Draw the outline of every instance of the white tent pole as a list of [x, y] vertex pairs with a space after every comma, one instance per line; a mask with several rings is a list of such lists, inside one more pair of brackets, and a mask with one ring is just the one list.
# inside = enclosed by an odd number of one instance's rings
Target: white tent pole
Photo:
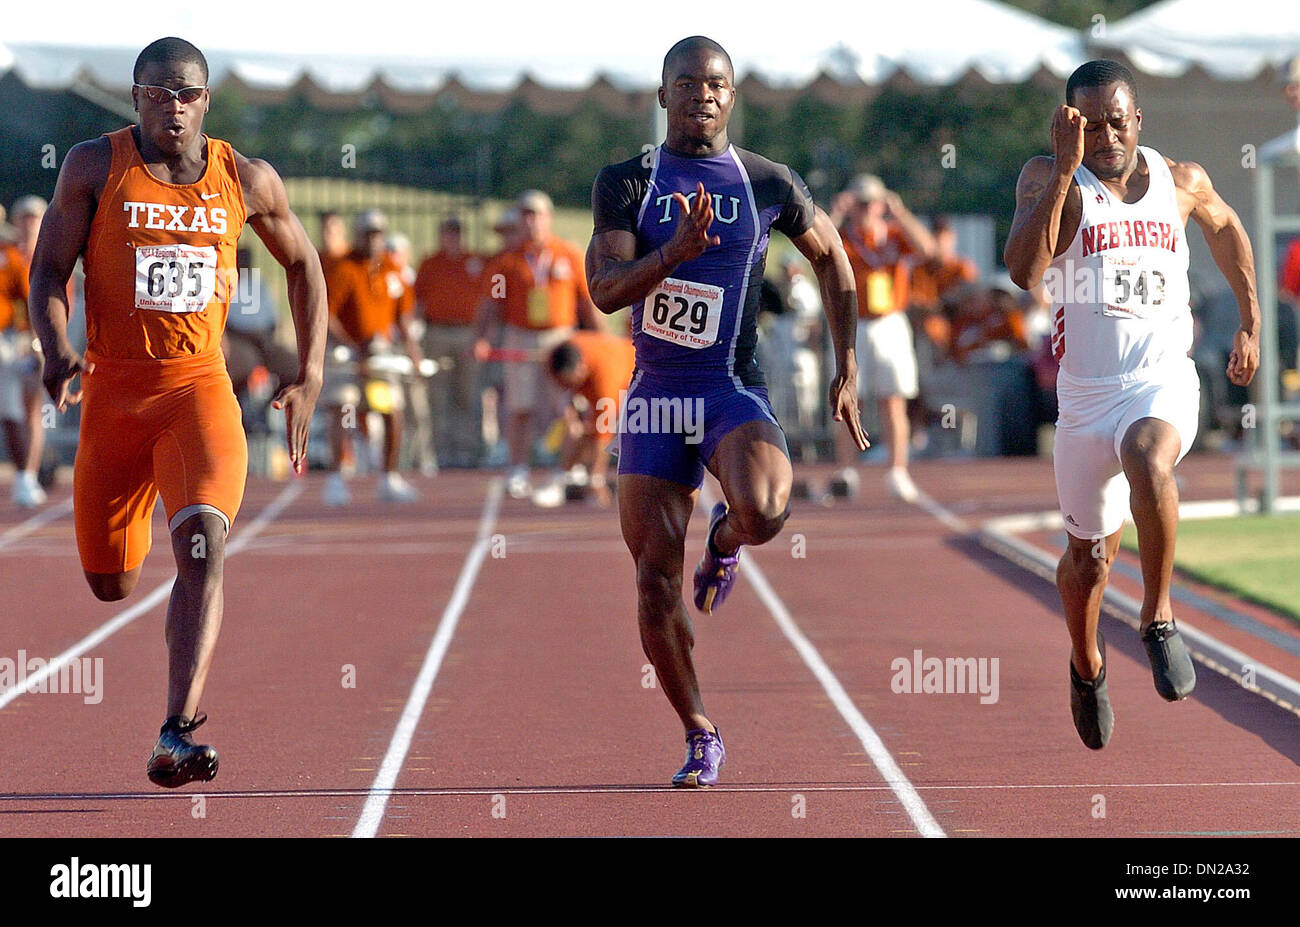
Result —
[[1256, 169], [1256, 210], [1257, 220], [1256, 275], [1261, 317], [1260, 356], [1257, 393], [1260, 406], [1255, 421], [1259, 433], [1255, 446], [1261, 455], [1263, 486], [1259, 511], [1266, 513], [1274, 512], [1279, 494], [1280, 441], [1279, 428], [1280, 420], [1278, 385], [1277, 299], [1276, 247], [1274, 220], [1274, 169], [1272, 163], [1262, 162]]

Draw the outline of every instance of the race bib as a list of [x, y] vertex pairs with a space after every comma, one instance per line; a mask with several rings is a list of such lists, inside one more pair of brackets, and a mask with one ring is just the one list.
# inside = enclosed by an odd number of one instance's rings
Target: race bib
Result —
[[724, 294], [724, 288], [669, 277], [665, 279], [646, 298], [642, 314], [642, 330], [653, 337], [693, 349], [705, 348], [716, 342], [721, 317]]
[[1166, 301], [1166, 289], [1167, 279], [1164, 273], [1157, 269], [1145, 266], [1140, 258], [1122, 258], [1103, 253], [1102, 270], [1102, 315], [1116, 317], [1149, 318], [1161, 310]]
[[536, 328], [542, 328], [551, 326], [550, 302], [548, 289], [544, 287], [532, 287], [528, 292], [526, 315], [529, 326]]
[[874, 270], [869, 273], [867, 280], [867, 308], [869, 313], [873, 315], [881, 315], [891, 313], [894, 309], [893, 274], [883, 270]]
[[217, 248], [173, 244], [157, 246], [141, 246], [136, 248], [135, 308], [178, 313], [189, 313], [203, 310], [213, 298], [216, 285]]

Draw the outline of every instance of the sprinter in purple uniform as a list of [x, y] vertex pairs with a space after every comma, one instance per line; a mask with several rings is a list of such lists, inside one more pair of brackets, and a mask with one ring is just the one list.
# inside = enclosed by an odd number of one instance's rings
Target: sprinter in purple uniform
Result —
[[713, 786], [726, 755], [716, 727], [705, 714], [691, 653], [695, 638], [681, 593], [686, 530], [706, 468], [719, 480], [725, 499], [712, 510], [704, 554], [694, 576], [696, 607], [707, 614], [723, 602], [734, 583], [740, 547], [766, 543], [778, 534], [787, 518], [792, 471], [784, 435], [772, 412], [754, 354], [759, 291], [771, 229], [784, 233], [811, 263], [818, 277], [834, 343], [837, 369], [828, 394], [834, 418], [845, 423], [860, 448], [868, 447], [858, 416], [855, 355], [856, 293], [850, 265], [831, 220], [813, 203], [806, 185], [791, 169], [730, 145], [726, 129], [736, 95], [731, 58], [717, 42], [697, 35], [677, 42], [666, 54], [658, 102], [668, 111], [666, 143], [640, 157], [602, 169], [593, 188], [594, 234], [585, 259], [592, 300], [606, 314], [630, 305], [637, 364], [620, 416], [618, 495], [622, 533], [635, 561], [640, 635], [658, 680], [686, 728], [687, 762], [671, 779], [675, 787]]

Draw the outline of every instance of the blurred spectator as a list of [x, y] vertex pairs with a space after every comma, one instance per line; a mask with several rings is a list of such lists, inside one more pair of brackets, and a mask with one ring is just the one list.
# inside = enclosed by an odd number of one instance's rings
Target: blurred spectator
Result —
[[423, 345], [425, 355], [439, 361], [450, 359], [453, 366], [437, 373], [428, 382], [428, 400], [433, 426], [436, 458], [440, 466], [477, 467], [483, 460], [482, 388], [479, 365], [471, 361], [471, 351], [475, 338], [475, 318], [482, 289], [483, 258], [465, 250], [461, 223], [455, 217], [442, 222], [439, 231], [439, 249], [420, 264], [414, 287], [417, 310], [426, 323]]
[[336, 263], [348, 254], [350, 250], [345, 221], [337, 211], [328, 210], [320, 212], [321, 238], [321, 248], [318, 252], [324, 276], [328, 279]]
[[1022, 301], [1025, 296], [1005, 273], [993, 277], [971, 292], [960, 304], [953, 322], [952, 357], [967, 370], [970, 403], [977, 420], [976, 452], [985, 455], [1033, 455], [1037, 453], [1037, 427], [1039, 419], [1038, 386], [1030, 360], [1026, 315]]
[[775, 283], [764, 277], [763, 296], [760, 300], [760, 363], [766, 375], [770, 401], [792, 444], [797, 443], [802, 435], [812, 435], [816, 429], [822, 400], [820, 396], [821, 316], [821, 300], [816, 283], [808, 278], [806, 264], [796, 252], [786, 251], [779, 261], [780, 274]]
[[28, 272], [47, 202], [38, 196], [25, 196], [16, 200], [11, 211], [14, 244], [0, 245], [0, 417], [10, 458], [17, 468], [11, 496], [16, 505], [27, 508], [43, 505], [48, 500], [38, 477], [44, 446], [41, 412], [43, 389], [40, 377], [41, 366], [27, 320]]
[[827, 216], [839, 231], [848, 219], [853, 210], [856, 200], [856, 196], [852, 190], [844, 190], [832, 197]]
[[[918, 394], [918, 375], [911, 328], [906, 315], [913, 264], [930, 260], [936, 251], [930, 232], [907, 210], [899, 196], [874, 175], [862, 175], [853, 184], [854, 205], [840, 233], [856, 280], [859, 317], [856, 351], [859, 373], [859, 393], [877, 397], [883, 439], [890, 455], [885, 485], [894, 496], [910, 501], [918, 496], [907, 469], [910, 432], [905, 403]], [[854, 463], [859, 455], [846, 429], [835, 429], [837, 460], [841, 468], [833, 488], [850, 496], [856, 491], [858, 476]]]
[[[403, 394], [407, 435], [400, 451], [401, 466], [418, 469], [423, 475], [436, 475], [438, 467], [433, 441], [433, 431], [426, 382], [409, 375], [398, 379], [398, 386]], [[386, 238], [387, 255], [400, 274], [401, 280], [413, 297], [416, 272], [412, 262], [412, 243], [405, 234], [394, 232]], [[413, 313], [409, 324], [409, 335], [417, 343], [422, 344], [425, 331], [425, 323], [421, 314]], [[413, 353], [412, 358], [418, 361], [422, 353]]]
[[975, 282], [979, 276], [975, 261], [957, 252], [957, 233], [948, 217], [940, 216], [931, 221], [931, 229], [935, 250], [930, 258], [919, 262], [914, 266], [911, 281], [911, 298], [912, 304], [930, 311], [939, 311], [942, 307], [942, 299], [948, 290], [963, 283]]
[[1203, 444], [1211, 434], [1222, 433], [1233, 441], [1242, 438], [1242, 406], [1250, 401], [1248, 389], [1231, 383], [1226, 376], [1226, 368], [1235, 333], [1241, 324], [1235, 297], [1228, 288], [1219, 288], [1207, 295], [1194, 285], [1191, 299], [1194, 327], [1194, 335], [1192, 355], [1200, 380], [1203, 399], [1195, 444]]
[[[577, 247], [552, 235], [553, 206], [547, 193], [530, 189], [516, 199], [520, 228], [513, 241], [489, 261], [484, 271], [484, 299], [476, 326], [475, 356], [481, 360], [489, 356], [488, 330], [500, 323], [503, 349], [526, 358], [539, 359], [571, 335], [580, 320], [587, 329], [603, 330], [587, 288], [583, 255]], [[531, 493], [529, 470], [536, 427], [544, 426], [558, 407], [558, 392], [536, 362], [508, 361], [505, 368], [503, 405], [510, 466], [507, 489], [514, 498], [524, 498]]]
[[272, 397], [296, 378], [299, 368], [297, 351], [275, 340], [278, 315], [272, 291], [262, 281], [260, 272], [251, 265], [251, 254], [248, 248], [238, 248], [236, 256], [238, 279], [233, 283], [224, 346], [227, 367], [237, 396], [246, 393], [251, 377], [259, 366], [270, 375], [271, 381], [267, 389]]
[[412, 255], [412, 245], [409, 237], [401, 233], [393, 233], [386, 238], [386, 251], [393, 264], [397, 267], [404, 284], [411, 288], [414, 284], [416, 272], [413, 266]]
[[421, 358], [419, 347], [409, 330], [414, 298], [398, 266], [387, 253], [387, 219], [381, 211], [370, 209], [357, 216], [355, 223], [356, 242], [351, 252], [337, 261], [326, 279], [330, 314], [329, 325], [333, 342], [350, 349], [361, 366], [356, 376], [336, 378], [324, 401], [336, 410], [331, 442], [336, 470], [325, 483], [325, 504], [342, 506], [350, 498], [341, 468], [347, 432], [361, 425], [368, 410], [379, 414], [385, 427], [378, 495], [385, 501], [410, 502], [417, 494], [398, 474], [398, 464], [404, 416], [401, 384], [396, 376], [373, 374], [366, 368], [369, 360], [394, 355], [397, 341], [414, 362]]
[[1297, 115], [1298, 124], [1297, 128], [1261, 145], [1258, 152], [1259, 160], [1270, 160], [1285, 154], [1300, 152], [1300, 55], [1289, 61], [1281, 73], [1283, 83], [1282, 96], [1285, 101]]
[[951, 325], [944, 301], [953, 302], [960, 288], [977, 280], [979, 273], [974, 261], [957, 253], [957, 233], [949, 220], [943, 216], [933, 219], [931, 230], [936, 250], [929, 260], [919, 262], [913, 269], [908, 317], [915, 333], [914, 346], [917, 362], [919, 395], [908, 401], [908, 416], [912, 429], [912, 444], [914, 449], [924, 449], [928, 444], [928, 429], [935, 406], [930, 395], [935, 366], [951, 347]]
[[[583, 400], [569, 406], [566, 414], [571, 424], [561, 456], [561, 467], [569, 472], [573, 481], [575, 467], [588, 474], [589, 484], [598, 502], [606, 506], [610, 500], [608, 486], [609, 444], [617, 433], [622, 403], [635, 366], [635, 353], [631, 339], [600, 332], [579, 331], [553, 349], [543, 361], [551, 378], [562, 388]], [[550, 492], [558, 484], [553, 480]]]

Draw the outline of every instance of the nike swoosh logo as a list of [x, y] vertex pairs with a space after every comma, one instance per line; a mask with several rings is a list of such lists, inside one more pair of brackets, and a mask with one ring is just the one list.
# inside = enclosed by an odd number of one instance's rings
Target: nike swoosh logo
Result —
[[215, 193], [201, 194], [201, 200], [207, 200], [216, 197], [220, 196], [220, 192], [213, 192]]

